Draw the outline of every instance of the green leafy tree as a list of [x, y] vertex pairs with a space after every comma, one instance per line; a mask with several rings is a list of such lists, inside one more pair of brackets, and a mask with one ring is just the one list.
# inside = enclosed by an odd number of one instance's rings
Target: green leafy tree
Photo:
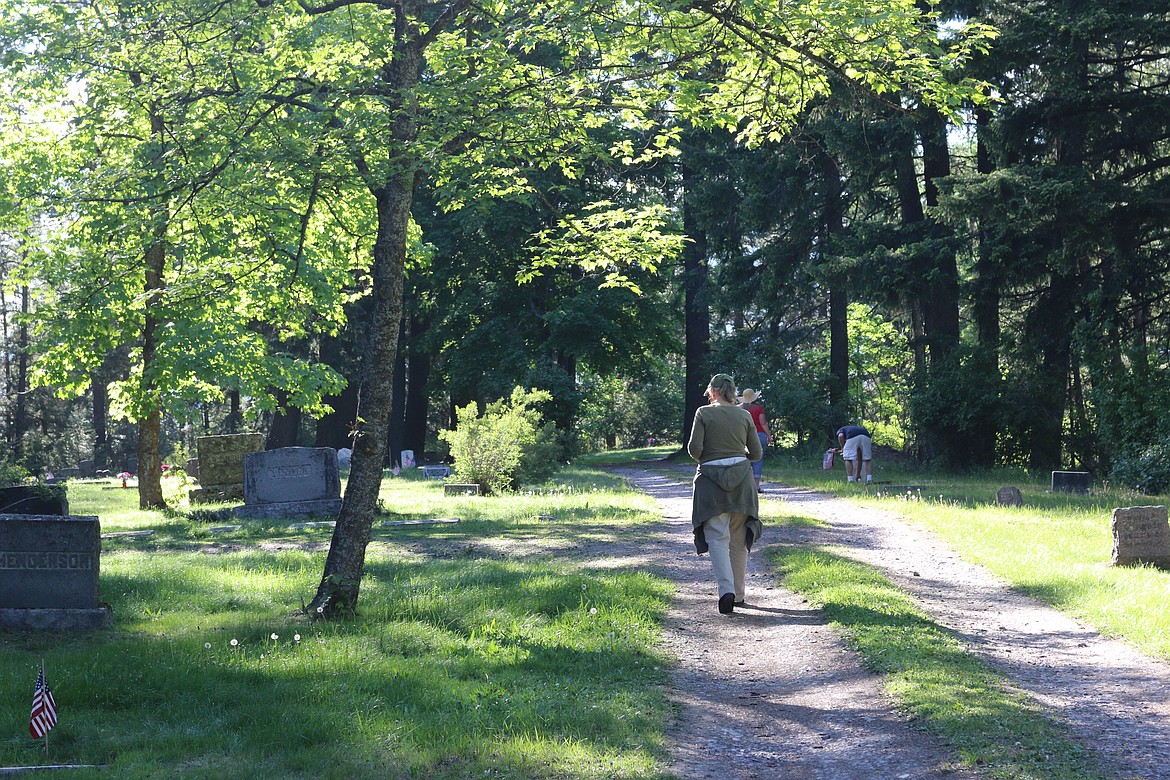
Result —
[[[270, 122], [304, 85], [279, 86], [256, 78], [272, 64], [261, 55], [282, 31], [251, 20], [241, 3], [206, 4], [180, 1], [160, 3], [28, 4], [6, 11], [7, 73], [22, 84], [22, 99], [57, 105], [57, 135], [29, 134], [14, 154], [47, 156], [51, 144], [55, 172], [21, 195], [26, 203], [54, 216], [56, 226], [27, 257], [22, 274], [49, 290], [33, 317], [38, 355], [33, 379], [66, 395], [85, 392], [108, 353], [130, 345], [132, 372], [109, 389], [112, 413], [137, 421], [140, 505], [163, 506], [159, 437], [164, 409], [182, 418], [229, 387], [253, 399], [257, 410], [274, 408], [277, 390], [290, 404], [319, 412], [321, 395], [340, 386], [336, 374], [270, 347], [265, 334], [285, 343], [341, 324], [340, 308], [354, 263], [347, 246], [340, 253], [326, 235], [334, 227], [353, 232], [362, 228], [344, 220], [347, 191], [334, 189], [318, 142], [308, 135], [293, 139], [274, 132]], [[335, 198], [333, 211], [313, 209], [314, 202], [328, 194]], [[303, 171], [301, 179], [287, 176], [288, 168]]]

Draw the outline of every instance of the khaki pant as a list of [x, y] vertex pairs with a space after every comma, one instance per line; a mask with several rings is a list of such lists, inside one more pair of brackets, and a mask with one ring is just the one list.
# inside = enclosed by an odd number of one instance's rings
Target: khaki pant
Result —
[[713, 569], [719, 588], [719, 595], [734, 593], [736, 602], [745, 600], [745, 588], [746, 566], [748, 552], [746, 546], [746, 523], [748, 515], [741, 513], [723, 513], [705, 521], [703, 526]]

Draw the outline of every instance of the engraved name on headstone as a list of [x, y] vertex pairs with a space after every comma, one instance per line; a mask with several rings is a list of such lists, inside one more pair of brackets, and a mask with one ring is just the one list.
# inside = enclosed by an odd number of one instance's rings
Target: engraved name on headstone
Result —
[[100, 550], [100, 525], [97, 517], [80, 516], [32, 515], [0, 514], [0, 627], [22, 629], [55, 630], [77, 630], [110, 627], [112, 620], [108, 607], [101, 604], [99, 592]]
[[245, 506], [237, 511], [240, 516], [261, 517], [335, 516], [341, 507], [339, 467], [336, 451], [331, 448], [288, 447], [262, 452], [250, 453], [244, 457], [244, 496]]

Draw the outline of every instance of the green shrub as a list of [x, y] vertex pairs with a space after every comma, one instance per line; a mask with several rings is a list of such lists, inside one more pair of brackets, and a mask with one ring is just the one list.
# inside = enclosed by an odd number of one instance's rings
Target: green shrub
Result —
[[1170, 435], [1146, 446], [1132, 449], [1115, 456], [1112, 472], [1114, 481], [1148, 495], [1159, 494], [1170, 492]]
[[515, 489], [521, 481], [536, 483], [547, 480], [557, 470], [559, 450], [554, 425], [543, 420], [537, 405], [552, 400], [548, 391], [532, 390], [516, 387], [510, 397], [487, 405], [481, 417], [475, 401], [456, 410], [456, 430], [441, 431], [438, 436], [449, 445], [457, 477], [462, 481], [478, 484], [486, 494]]

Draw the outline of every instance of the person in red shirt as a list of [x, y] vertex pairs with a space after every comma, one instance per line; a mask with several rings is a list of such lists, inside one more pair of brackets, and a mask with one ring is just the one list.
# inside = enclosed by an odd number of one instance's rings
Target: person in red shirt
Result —
[[[741, 407], [748, 411], [752, 418], [760, 441], [762, 450], [772, 443], [772, 436], [767, 422], [765, 410], [758, 401], [762, 394], [761, 392], [747, 387], [743, 392], [741, 399]], [[762, 476], [762, 458], [758, 461], [752, 462], [753, 474], [758, 492], [762, 492], [761, 486]]]

